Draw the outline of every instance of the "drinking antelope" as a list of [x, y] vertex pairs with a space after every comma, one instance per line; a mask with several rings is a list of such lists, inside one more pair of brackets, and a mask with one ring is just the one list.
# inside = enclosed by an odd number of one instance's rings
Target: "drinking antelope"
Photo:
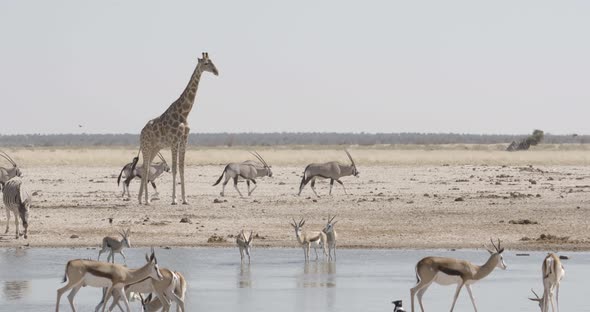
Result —
[[21, 177], [22, 173], [20, 169], [14, 160], [7, 154], [3, 151], [0, 151], [0, 157], [2, 157], [8, 161], [13, 166], [12, 168], [8, 168], [0, 167], [0, 190], [3, 189], [6, 182], [14, 177]]
[[332, 222], [336, 216], [332, 217], [328, 216], [328, 220], [326, 225], [323, 230], [323, 231], [326, 235], [328, 248], [328, 261], [332, 261], [332, 251], [334, 255], [334, 261], [336, 261], [336, 246], [337, 234], [335, 228], [334, 230], [334, 225], [339, 221]]
[[295, 230], [295, 232], [298, 242], [302, 246], [304, 253], [306, 263], [309, 261], [309, 254], [311, 245], [313, 244], [314, 249], [316, 257], [316, 262], [318, 259], [317, 248], [320, 247], [323, 249], [324, 258], [328, 257], [327, 256], [326, 249], [326, 243], [327, 239], [325, 233], [321, 231], [315, 232], [302, 232], [302, 228], [305, 223], [305, 220], [301, 219], [297, 224], [293, 218], [293, 223], [290, 223]]
[[[148, 310], [149, 311], [155, 311], [163, 307], [164, 311], [169, 311], [173, 300], [177, 306], [177, 311], [185, 311], [184, 301], [186, 289], [186, 282], [181, 274], [165, 268], [159, 268], [162, 275], [162, 280], [155, 280], [149, 278], [137, 283], [125, 287], [125, 293], [128, 298], [132, 292], [140, 295], [143, 293], [155, 293], [156, 299], [159, 303], [159, 308]], [[113, 296], [113, 301], [108, 310], [112, 311], [115, 306], [119, 304], [120, 297], [116, 292]], [[105, 303], [106, 292], [105, 292], [100, 302], [95, 309], [95, 312], [98, 312], [100, 307]], [[149, 259], [146, 254], [146, 259], [149, 263]]]
[[315, 180], [319, 178], [322, 179], [330, 179], [330, 189], [329, 194], [331, 194], [334, 181], [338, 182], [343, 188], [346, 195], [347, 193], [346, 188], [340, 178], [342, 177], [351, 175], [357, 177], [359, 173], [357, 170], [355, 163], [349, 152], [344, 150], [351, 162], [351, 165], [345, 165], [335, 161], [324, 163], [314, 163], [310, 164], [305, 168], [301, 182], [298, 195], [300, 195], [305, 185], [311, 181], [310, 185], [312, 190], [317, 197], [319, 197], [315, 189]]
[[[143, 169], [143, 165], [133, 167], [134, 162], [137, 162], [138, 158], [136, 157], [132, 162], [127, 164], [123, 167], [117, 180], [117, 184], [119, 187], [122, 176], [125, 177], [122, 196], [127, 192], [127, 197], [130, 197], [129, 189], [129, 185], [131, 181], [137, 177], [141, 178], [144, 171]], [[162, 173], [166, 172], [170, 172], [170, 168], [165, 159], [159, 152], [158, 156], [162, 162], [155, 163], [150, 166], [148, 181], [152, 186], [155, 192], [154, 197], [158, 197], [157, 185], [156, 187], [155, 181]]]
[[129, 236], [130, 234], [130, 228], [122, 232], [118, 232], [122, 237], [121, 241], [116, 239], [116, 238], [108, 236], [103, 238], [101, 250], [99, 252], [97, 260], [98, 262], [100, 259], [100, 257], [103, 252], [110, 251], [109, 255], [107, 257], [107, 262], [112, 261], [110, 262], [114, 263], [114, 253], [120, 253], [123, 257], [126, 265], [126, 257], [123, 251], [123, 247], [131, 248]]
[[[263, 167], [261, 168], [253, 163], [248, 161], [241, 163], [231, 163], [227, 165], [219, 178], [213, 185], [214, 186], [219, 185], [225, 174], [225, 180], [222, 185], [222, 190], [220, 195], [224, 196], [225, 187], [230, 179], [234, 179], [234, 187], [240, 196], [240, 197], [244, 197], [237, 186], [238, 178], [242, 178], [246, 181], [248, 189], [248, 197], [252, 194], [257, 187], [255, 178], [265, 176], [272, 177], [272, 172], [270, 167], [257, 152], [254, 153], [250, 152], [262, 163]], [[250, 191], [250, 182], [254, 182], [254, 188]]]
[[[142, 303], [142, 312], [146, 312], [159, 311], [163, 306], [162, 301], [156, 298], [152, 301], [152, 294], [149, 294], [145, 299], [140, 295]], [[175, 286], [173, 296], [180, 299], [184, 303], [187, 288], [187, 284], [185, 279], [178, 271], [173, 273], [179, 278]], [[179, 305], [177, 305], [177, 312], [184, 311], [182, 312], [186, 311], [183, 305], [182, 311]]]
[[251, 243], [254, 237], [253, 238], [253, 233], [251, 230], [250, 233], [247, 238], [243, 230], [241, 230], [236, 239], [236, 242], [239, 248], [241, 258], [241, 262], [243, 262], [244, 258], [244, 252], [248, 257], [248, 263], [250, 263], [250, 255]]
[[[88, 260], [79, 259], [68, 261], [65, 270], [63, 282], [68, 284], [57, 290], [56, 312], [60, 311], [59, 310], [60, 299], [64, 292], [72, 289], [68, 296], [71, 308], [75, 312], [74, 298], [81, 287], [86, 286], [101, 288], [107, 287], [105, 302], [108, 302], [113, 292], [118, 293], [120, 298], [122, 298], [126, 307], [126, 311], [130, 312], [129, 303], [124, 290], [125, 286], [136, 283], [148, 278], [159, 280], [163, 278], [158, 265], [153, 248], [148, 263], [137, 269], [130, 269], [121, 265]], [[105, 311], [106, 305], [103, 305], [102, 311]]]
[[19, 215], [24, 229], [24, 238], [28, 239], [29, 211], [31, 205], [32, 199], [29, 193], [23, 185], [20, 178], [17, 177], [9, 180], [5, 185], [3, 191], [3, 201], [6, 211], [7, 221], [5, 233], [8, 233], [9, 227], [10, 212], [12, 211], [15, 217], [16, 239], [18, 239], [20, 235], [19, 226]]
[[558, 256], [554, 253], [550, 253], [543, 259], [542, 269], [542, 273], [544, 289], [543, 296], [540, 297], [531, 289], [536, 298], [528, 298], [533, 301], [537, 301], [542, 312], [549, 312], [549, 303], [551, 303], [551, 310], [555, 312], [554, 295], [557, 308], [559, 312], [559, 306], [558, 301], [560, 282], [566, 272]]
[[475, 265], [468, 261], [453, 258], [433, 257], [428, 257], [424, 258], [418, 262], [415, 269], [417, 280], [417, 285], [410, 290], [411, 296], [411, 310], [414, 312], [414, 296], [417, 294], [419, 304], [422, 312], [424, 312], [424, 308], [422, 302], [422, 296], [430, 285], [435, 282], [441, 285], [445, 285], [458, 284], [450, 311], [452, 312], [461, 289], [464, 285], [467, 289], [475, 311], [477, 312], [477, 309], [470, 285], [486, 277], [497, 267], [505, 270], [506, 268], [502, 254], [505, 248], [501, 248], [499, 239], [497, 247], [491, 239], [495, 251], [485, 248], [490, 254], [489, 259], [481, 266]]

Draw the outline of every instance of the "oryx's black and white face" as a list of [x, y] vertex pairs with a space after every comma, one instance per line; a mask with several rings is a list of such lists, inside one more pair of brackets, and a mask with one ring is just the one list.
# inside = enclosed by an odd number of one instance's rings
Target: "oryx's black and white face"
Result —
[[200, 67], [203, 72], [206, 71], [210, 72], [217, 76], [218, 75], [218, 71], [212, 60], [209, 57], [207, 52], [203, 52], [205, 53], [202, 53], [202, 58], [199, 58], [198, 60]]

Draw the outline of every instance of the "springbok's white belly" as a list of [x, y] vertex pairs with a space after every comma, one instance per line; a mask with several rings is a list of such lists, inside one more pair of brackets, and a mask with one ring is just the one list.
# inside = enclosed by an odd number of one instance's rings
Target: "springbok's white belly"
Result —
[[92, 287], [96, 287], [100, 288], [105, 287], [111, 287], [112, 283], [110, 279], [105, 278], [92, 275], [93, 274], [85, 273], [84, 278], [83, 285]]
[[[461, 279], [459, 276], [449, 275], [442, 272], [438, 272], [440, 273], [437, 273], [434, 279], [434, 282], [441, 285], [448, 285], [457, 284], [461, 283]], [[475, 280], [469, 280], [465, 283], [467, 284], [471, 284], [475, 282]]]

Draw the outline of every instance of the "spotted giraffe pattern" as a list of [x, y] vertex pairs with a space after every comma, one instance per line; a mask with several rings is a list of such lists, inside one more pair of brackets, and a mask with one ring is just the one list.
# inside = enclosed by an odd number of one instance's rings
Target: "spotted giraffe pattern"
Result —
[[[143, 157], [143, 168], [150, 168], [151, 163], [161, 149], [170, 147], [172, 152], [172, 170], [173, 182], [172, 205], [177, 204], [176, 193], [176, 179], [177, 167], [180, 175], [182, 203], [187, 204], [185, 193], [184, 172], [184, 163], [186, 146], [190, 129], [188, 123], [188, 116], [193, 107], [200, 79], [202, 73], [206, 71], [210, 72], [217, 76], [218, 72], [215, 66], [207, 53], [203, 53], [201, 58], [198, 59], [198, 63], [187, 86], [179, 98], [169, 106], [169, 107], [163, 114], [156, 118], [149, 121], [144, 127], [141, 132], [140, 141], [140, 147]], [[145, 189], [145, 205], [150, 203], [148, 196], [148, 174], [144, 171], [138, 197], [139, 202], [141, 205], [143, 192]]]

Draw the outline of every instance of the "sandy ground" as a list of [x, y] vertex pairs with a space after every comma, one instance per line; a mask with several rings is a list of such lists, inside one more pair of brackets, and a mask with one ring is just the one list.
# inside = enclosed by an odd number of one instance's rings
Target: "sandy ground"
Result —
[[[131, 228], [131, 246], [234, 246], [234, 235], [243, 228], [258, 234], [255, 244], [259, 246], [297, 247], [294, 231], [289, 223], [292, 218], [307, 220], [305, 229], [320, 230], [328, 215], [337, 215], [339, 247], [382, 248], [476, 248], [489, 241], [490, 237], [499, 238], [508, 249], [529, 250], [590, 250], [590, 167], [586, 164], [588, 156], [584, 155], [577, 165], [555, 165], [553, 160], [546, 165], [522, 165], [528, 161], [520, 153], [518, 165], [476, 164], [482, 161], [473, 160], [474, 165], [453, 163], [449, 165], [417, 164], [391, 165], [359, 163], [360, 178], [342, 178], [349, 194], [345, 195], [341, 186], [335, 184], [332, 196], [328, 196], [329, 184], [325, 181], [317, 183], [316, 187], [321, 197], [316, 199], [308, 185], [301, 196], [296, 196], [304, 165], [282, 165], [273, 167], [274, 177], [258, 179], [258, 188], [251, 197], [241, 198], [229, 183], [224, 197], [219, 196], [221, 186], [212, 186], [224, 167], [220, 165], [188, 165], [186, 174], [189, 205], [171, 205], [171, 174], [164, 174], [158, 182], [160, 197], [149, 206], [137, 205], [138, 180], [131, 184], [132, 200], [125, 200], [115, 182], [121, 166], [105, 165], [96, 166], [35, 164], [23, 169], [28, 189], [33, 193], [34, 205], [31, 211], [30, 231], [28, 240], [14, 238], [14, 223], [11, 218], [9, 234], [0, 234], [0, 247], [98, 247], [104, 235], [117, 235], [117, 230]], [[216, 234], [228, 241], [223, 243], [209, 243], [208, 239]], [[535, 224], [511, 224], [519, 220], [528, 220]], [[239, 187], [246, 195], [246, 183], [240, 183]], [[462, 151], [451, 151], [457, 158]], [[2, 216], [0, 226], [5, 226], [6, 222]], [[179, 222], [186, 217], [189, 223]], [[464, 156], [469, 163], [471, 156]]]

